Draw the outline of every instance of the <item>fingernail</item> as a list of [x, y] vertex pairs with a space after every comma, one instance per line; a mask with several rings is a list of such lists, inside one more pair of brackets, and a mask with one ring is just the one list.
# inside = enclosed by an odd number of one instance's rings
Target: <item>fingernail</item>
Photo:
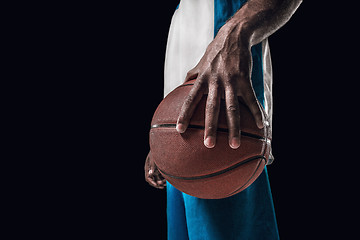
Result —
[[229, 144], [232, 149], [237, 149], [240, 145], [240, 138], [236, 137], [233, 137], [230, 142], [230, 144]]
[[180, 133], [181, 133], [185, 132], [185, 128], [184, 124], [179, 123], [178, 125], [177, 123], [176, 130]]
[[215, 138], [211, 136], [208, 136], [204, 141], [204, 145], [208, 148], [213, 148], [215, 145]]

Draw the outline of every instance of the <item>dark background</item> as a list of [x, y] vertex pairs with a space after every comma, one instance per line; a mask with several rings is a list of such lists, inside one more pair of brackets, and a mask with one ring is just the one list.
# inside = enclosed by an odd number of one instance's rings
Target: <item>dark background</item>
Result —
[[[313, 224], [321, 220], [328, 210], [323, 207], [323, 199], [315, 197], [321, 195], [330, 190], [322, 177], [319, 176], [318, 162], [310, 167], [306, 163], [310, 161], [318, 161], [323, 158], [322, 147], [317, 138], [309, 137], [310, 133], [314, 131], [321, 135], [316, 129], [322, 124], [323, 114], [327, 111], [322, 107], [323, 101], [317, 94], [322, 81], [327, 81], [317, 76], [321, 66], [317, 63], [321, 51], [314, 52], [316, 42], [313, 38], [312, 31], [317, 31], [316, 23], [304, 22], [311, 12], [307, 11], [308, 6], [301, 6], [288, 24], [269, 38], [271, 50], [274, 75], [274, 115], [273, 138], [273, 153], [275, 157], [275, 163], [268, 168], [281, 239], [296, 239], [307, 238], [310, 231], [313, 235], [318, 234], [318, 224]], [[136, 165], [136, 178], [143, 179], [142, 169], [148, 146], [147, 134], [152, 115], [157, 105], [162, 99], [163, 64], [164, 60], [167, 33], [173, 12], [177, 5], [177, 1], [167, 1], [159, 4], [160, 9], [146, 14], [145, 26], [135, 26], [134, 32], [141, 31], [142, 40], [138, 40], [140, 50], [138, 53], [144, 61], [139, 74], [144, 74], [142, 84], [142, 94], [144, 101], [141, 108], [137, 105], [135, 111], [142, 111], [141, 118], [142, 128], [138, 130], [141, 137], [142, 153], [137, 152]], [[157, 190], [150, 187], [145, 182], [141, 182], [135, 187], [141, 190], [142, 201], [144, 205], [136, 206], [140, 213], [144, 212], [142, 226], [153, 235], [155, 239], [166, 239], [166, 198], [165, 191]], [[146, 9], [150, 10], [154, 7], [149, 5]]]
[[[75, 2], [17, 3], [5, 8], [3, 36], [4, 61], [2, 66], [4, 70], [3, 103], [2, 116], [7, 122], [2, 124], [5, 135], [3, 149], [9, 156], [3, 159], [3, 192], [4, 228], [15, 238], [19, 235], [48, 239], [166, 239], [166, 192], [150, 187], [144, 180], [144, 161], [149, 150], [148, 137], [152, 115], [163, 96], [163, 68], [168, 29], [178, 0], [161, 1]], [[358, 26], [353, 26], [358, 20], [357, 6], [350, 6], [348, 2], [336, 2], [304, 1], [290, 21], [269, 38], [274, 74], [274, 99], [273, 148], [275, 163], [268, 168], [280, 235], [281, 239], [351, 239], [358, 234], [357, 218], [359, 214], [358, 185], [359, 118], [358, 109]]]
[[[143, 238], [160, 240], [166, 238], [166, 191], [151, 188], [144, 180], [144, 161], [149, 150], [148, 135], [152, 115], [163, 96], [163, 68], [168, 30], [173, 12], [178, 4], [177, 0], [166, 0], [113, 4], [90, 3], [79, 6], [67, 6], [55, 29], [61, 28], [61, 34], [57, 34], [56, 53], [63, 57], [60, 66], [66, 65], [59, 72], [63, 74], [65, 93], [60, 99], [65, 102], [64, 115], [59, 114], [60, 133], [66, 140], [60, 142], [58, 151], [65, 160], [57, 167], [64, 170], [55, 187], [51, 185], [47, 189], [55, 189], [55, 211], [49, 213], [61, 221], [55, 232], [67, 235], [68, 230], [75, 231], [77, 236], [82, 237], [86, 235], [100, 239], [134, 239]], [[349, 58], [341, 53], [348, 52], [353, 45], [339, 41], [348, 33], [345, 27], [337, 22], [338, 17], [331, 9], [305, 1], [287, 24], [269, 38], [273, 64], [274, 84], [273, 151], [275, 162], [268, 168], [280, 235], [281, 239], [323, 239], [324, 235], [343, 236], [347, 231], [339, 227], [352, 212], [348, 207], [352, 192], [347, 183], [353, 181], [355, 175], [347, 173], [354, 168], [352, 162], [356, 154], [356, 147], [345, 132], [353, 136], [357, 123], [357, 117], [348, 103], [356, 101], [356, 95], [352, 94], [350, 84], [354, 81]], [[352, 121], [343, 121], [348, 118]]]

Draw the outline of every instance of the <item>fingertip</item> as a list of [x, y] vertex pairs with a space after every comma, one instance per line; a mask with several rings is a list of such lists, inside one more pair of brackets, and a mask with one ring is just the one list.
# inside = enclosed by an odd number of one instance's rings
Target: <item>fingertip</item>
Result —
[[269, 121], [265, 120], [264, 122], [261, 118], [261, 120], [257, 121], [257, 123], [256, 123], [258, 128], [261, 129], [263, 129], [265, 127], [269, 127], [270, 125]]
[[157, 184], [152, 178], [148, 177], [147, 179], [149, 184], [154, 187], [158, 186], [157, 185]]
[[204, 145], [208, 148], [213, 148], [215, 147], [216, 139], [212, 136], [208, 136], [204, 141]]
[[257, 127], [260, 129], [264, 128], [264, 123], [262, 121], [258, 121], [257, 123]]
[[238, 137], [233, 137], [229, 142], [229, 144], [232, 149], [236, 149], [240, 147], [240, 138]]
[[184, 124], [180, 123], [179, 122], [176, 126], [176, 130], [180, 133], [184, 133], [186, 130], [186, 126]]

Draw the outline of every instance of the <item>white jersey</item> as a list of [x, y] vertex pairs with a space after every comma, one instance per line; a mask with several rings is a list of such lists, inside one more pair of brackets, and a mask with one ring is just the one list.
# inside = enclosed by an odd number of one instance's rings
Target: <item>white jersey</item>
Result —
[[[188, 71], [195, 67], [205, 52], [208, 45], [214, 38], [221, 27], [246, 1], [242, 0], [181, 0], [181, 1], [173, 16], [169, 31], [166, 52], [164, 75], [164, 96], [183, 83]], [[253, 62], [253, 70], [251, 78], [255, 92], [259, 101], [263, 105], [271, 124], [272, 116], [272, 71], [270, 53], [267, 39], [260, 44], [253, 46], [252, 50]]]

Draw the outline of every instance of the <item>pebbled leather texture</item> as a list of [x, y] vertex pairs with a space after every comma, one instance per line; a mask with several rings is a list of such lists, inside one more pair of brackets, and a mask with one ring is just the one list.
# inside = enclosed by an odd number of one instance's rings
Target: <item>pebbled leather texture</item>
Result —
[[245, 189], [252, 184], [261, 173], [268, 162], [270, 153], [271, 145], [270, 132], [267, 125], [262, 130], [256, 126], [255, 121], [250, 111], [239, 98], [241, 119], [240, 123], [242, 132], [241, 139], [241, 146], [237, 149], [231, 149], [228, 144], [228, 137], [226, 116], [225, 109], [225, 102], [221, 103], [218, 125], [217, 138], [216, 146], [211, 149], [206, 148], [203, 143], [204, 131], [204, 121], [206, 98], [205, 94], [201, 100], [191, 119], [189, 127], [185, 133], [181, 134], [177, 132], [175, 128], [178, 115], [185, 99], [193, 85], [193, 80], [183, 84], [170, 93], [159, 105], [154, 114], [151, 124], [150, 137], [150, 146], [153, 158], [157, 166], [167, 180], [178, 189], [190, 195], [201, 198], [215, 199], [228, 197]]

